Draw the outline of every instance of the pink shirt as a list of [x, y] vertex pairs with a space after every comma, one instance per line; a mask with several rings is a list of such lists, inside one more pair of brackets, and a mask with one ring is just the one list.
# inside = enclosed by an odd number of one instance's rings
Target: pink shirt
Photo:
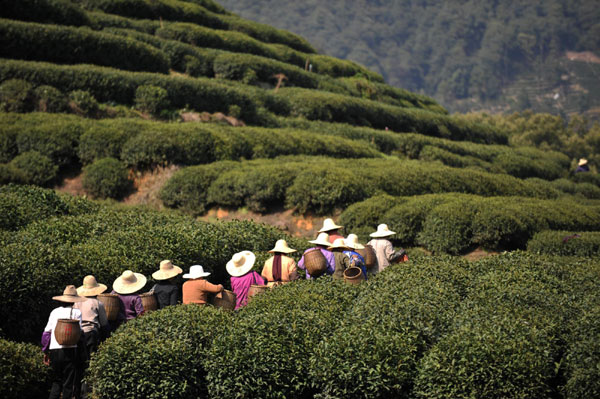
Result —
[[232, 276], [230, 279], [232, 291], [236, 294], [236, 310], [241, 307], [247, 305], [248, 293], [249, 289], [251, 285], [266, 285], [263, 279], [256, 271], [251, 271], [246, 274], [242, 276], [238, 277]]

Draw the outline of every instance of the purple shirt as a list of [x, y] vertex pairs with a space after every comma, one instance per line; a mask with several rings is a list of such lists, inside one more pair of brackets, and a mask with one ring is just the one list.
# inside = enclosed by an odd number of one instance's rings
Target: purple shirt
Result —
[[114, 291], [111, 292], [114, 294], [118, 294], [120, 301], [120, 305], [119, 312], [117, 316], [117, 321], [127, 321], [133, 319], [138, 316], [142, 314], [144, 310], [141, 299], [138, 294], [129, 294], [125, 295], [119, 294]]
[[[328, 266], [327, 267], [326, 274], [331, 275], [335, 272], [335, 258], [333, 253], [327, 249], [319, 247], [308, 248], [304, 253], [305, 253], [313, 249], [320, 249], [322, 253], [325, 257], [327, 261]], [[306, 280], [312, 278], [308, 272], [305, 268], [304, 263], [304, 254], [298, 263], [298, 267], [303, 270], [305, 270]]]
[[230, 279], [232, 290], [236, 295], [236, 310], [241, 307], [247, 305], [248, 293], [249, 289], [251, 285], [266, 285], [263, 279], [256, 271], [251, 271], [246, 274], [242, 276], [236, 277], [232, 276]]

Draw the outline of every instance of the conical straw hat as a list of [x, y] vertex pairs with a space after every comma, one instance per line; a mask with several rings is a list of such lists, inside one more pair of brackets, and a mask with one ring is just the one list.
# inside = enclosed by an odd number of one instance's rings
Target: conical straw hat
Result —
[[164, 260], [160, 262], [159, 270], [153, 273], [152, 276], [155, 280], [166, 280], [170, 278], [174, 277], [183, 272], [181, 268], [172, 264], [171, 260]]
[[123, 274], [114, 281], [113, 286], [113, 290], [119, 294], [130, 294], [135, 292], [139, 290], [145, 286], [147, 279], [143, 274], [139, 273], [135, 273], [130, 270], [125, 270]]
[[378, 227], [376, 232], [370, 234], [371, 237], [375, 238], [379, 238], [386, 237], [396, 234], [396, 233], [392, 231], [388, 228], [387, 224], [380, 224]]
[[333, 243], [327, 248], [331, 250], [334, 249], [343, 249], [347, 250], [352, 249], [346, 244], [345, 239], [341, 238], [337, 238], [339, 239], [335, 239]]
[[95, 296], [100, 294], [107, 290], [107, 286], [103, 284], [99, 284], [96, 279], [93, 275], [89, 275], [84, 277], [83, 281], [83, 285], [77, 288], [77, 295], [88, 297], [89, 296]]
[[588, 163], [587, 159], [581, 158], [578, 163], [578, 166], [582, 166]]
[[356, 234], [350, 234], [346, 237], [345, 241], [346, 245], [356, 250], [357, 249], [364, 249], [365, 247], [361, 244], [358, 242], [358, 238]]
[[333, 230], [339, 229], [343, 227], [344, 226], [340, 226], [334, 223], [333, 219], [329, 218], [326, 218], [323, 223], [323, 227], [318, 231], [321, 232], [327, 232]]
[[329, 241], [329, 234], [328, 234], [324, 232], [323, 233], [319, 233], [319, 234], [316, 240], [308, 241], [313, 244], [325, 246], [327, 247], [331, 245], [331, 244]]
[[232, 259], [226, 264], [226, 270], [231, 276], [238, 277], [243, 275], [250, 271], [255, 262], [256, 258], [252, 252], [248, 251], [243, 251], [233, 255]]
[[269, 252], [273, 253], [274, 252], [287, 253], [291, 253], [296, 252], [296, 250], [290, 248], [285, 240], [282, 239], [277, 241], [275, 247], [271, 250], [267, 252]]
[[63, 292], [63, 295], [59, 296], [55, 296], [51, 298], [54, 300], [60, 301], [62, 302], [73, 303], [86, 301], [88, 299], [86, 297], [80, 296], [77, 294], [77, 290], [75, 286], [73, 285], [67, 285]]

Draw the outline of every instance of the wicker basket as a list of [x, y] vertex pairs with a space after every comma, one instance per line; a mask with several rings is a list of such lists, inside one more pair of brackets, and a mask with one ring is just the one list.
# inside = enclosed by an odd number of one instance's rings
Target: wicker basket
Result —
[[314, 248], [304, 253], [304, 264], [309, 274], [313, 277], [318, 277], [325, 273], [327, 269], [327, 260], [319, 248]]
[[344, 278], [345, 282], [346, 282], [353, 285], [359, 284], [363, 281], [365, 280], [365, 276], [363, 274], [361, 269], [357, 267], [349, 267], [351, 268], [347, 268], [344, 272]]
[[212, 302], [213, 306], [218, 307], [229, 310], [234, 310], [236, 305], [236, 294], [231, 291], [227, 290], [223, 290], [223, 291], [212, 296]]
[[373, 268], [377, 263], [376, 254], [374, 248], [370, 245], [365, 245], [365, 249], [356, 250], [364, 259], [366, 268], [369, 269]]
[[106, 313], [108, 321], [113, 321], [117, 320], [120, 305], [119, 302], [120, 301], [117, 294], [100, 294], [96, 296], [98, 300], [103, 303]]
[[79, 319], [59, 319], [57, 322], [54, 333], [55, 333], [55, 338], [59, 345], [70, 346], [77, 345], [81, 335], [80, 323]]
[[152, 292], [148, 292], [139, 295], [142, 301], [142, 304], [145, 312], [147, 312], [154, 311], [158, 309], [158, 305], [156, 297]]

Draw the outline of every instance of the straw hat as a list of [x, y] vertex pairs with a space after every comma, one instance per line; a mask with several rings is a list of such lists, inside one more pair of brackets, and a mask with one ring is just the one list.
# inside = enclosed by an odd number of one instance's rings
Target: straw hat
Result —
[[281, 239], [276, 242], [275, 247], [271, 250], [267, 252], [269, 252], [274, 253], [272, 252], [289, 253], [287, 254], [292, 253], [298, 251], [290, 248], [285, 240]]
[[356, 234], [350, 234], [346, 237], [345, 241], [346, 245], [356, 250], [359, 249], [364, 249], [365, 247], [361, 244], [358, 242], [358, 238]]
[[582, 166], [588, 163], [587, 159], [581, 158], [578, 163], [578, 166]]
[[380, 224], [377, 228], [376, 232], [370, 234], [371, 237], [376, 238], [387, 237], [396, 234], [396, 233], [392, 231], [388, 228], [387, 224]]
[[77, 294], [86, 297], [91, 296], [95, 296], [102, 293], [107, 290], [107, 286], [103, 284], [99, 284], [96, 279], [93, 275], [86, 275], [83, 280], [83, 285], [77, 288]]
[[250, 271], [255, 262], [256, 258], [252, 252], [248, 251], [243, 251], [233, 255], [232, 259], [226, 264], [226, 270], [231, 276], [238, 277], [243, 275]]
[[339, 239], [335, 239], [333, 243], [328, 248], [329, 250], [336, 249], [343, 249], [347, 250], [352, 249], [346, 244], [345, 239], [341, 238], [337, 238]]
[[329, 241], [329, 234], [328, 234], [324, 232], [323, 233], [319, 233], [319, 234], [316, 240], [309, 241], [309, 243], [320, 245], [328, 247], [328, 246], [332, 244]]
[[73, 285], [68, 285], [64, 290], [62, 296], [55, 296], [51, 299], [62, 302], [73, 303], [86, 301], [88, 298], [78, 295], [76, 287]]
[[180, 267], [173, 265], [170, 260], [162, 260], [160, 264], [159, 270], [153, 273], [152, 276], [155, 280], [166, 280], [176, 276], [184, 271]]
[[202, 265], [194, 265], [190, 267], [190, 272], [186, 274], [185, 273], [182, 277], [186, 279], [195, 279], [203, 277], [205, 277], [211, 274], [210, 272], [205, 272]]
[[135, 292], [139, 290], [144, 287], [147, 281], [146, 277], [140, 273], [135, 273], [130, 270], [125, 270], [123, 274], [114, 281], [113, 286], [113, 290], [119, 294], [130, 294]]
[[327, 232], [333, 230], [339, 229], [343, 227], [344, 226], [340, 226], [334, 223], [333, 219], [329, 218], [326, 218], [323, 223], [323, 227], [318, 231], [321, 232]]

